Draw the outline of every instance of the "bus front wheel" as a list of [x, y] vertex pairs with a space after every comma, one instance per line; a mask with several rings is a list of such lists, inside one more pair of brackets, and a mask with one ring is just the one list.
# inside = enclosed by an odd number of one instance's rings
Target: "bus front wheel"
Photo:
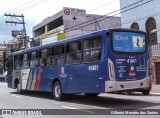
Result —
[[62, 87], [60, 83], [60, 81], [59, 83], [58, 81], [54, 83], [53, 88], [53, 96], [55, 100], [60, 101], [63, 99], [64, 95], [62, 92]]
[[20, 82], [18, 82], [17, 87], [17, 92], [18, 94], [22, 94], [23, 92], [23, 90], [21, 88]]

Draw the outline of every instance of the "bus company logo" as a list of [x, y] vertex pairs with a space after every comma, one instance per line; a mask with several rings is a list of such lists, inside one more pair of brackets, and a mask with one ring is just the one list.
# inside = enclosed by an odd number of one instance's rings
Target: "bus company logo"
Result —
[[129, 72], [129, 76], [135, 76], [136, 75], [135, 72]]
[[133, 71], [135, 70], [134, 66], [131, 66], [130, 69], [129, 76], [135, 76], [137, 74]]
[[64, 67], [62, 67], [61, 70], [61, 74], [64, 75], [65, 71], [64, 72]]
[[67, 77], [67, 74], [65, 74], [65, 71], [63, 66], [61, 69], [61, 74], [58, 75], [61, 77]]

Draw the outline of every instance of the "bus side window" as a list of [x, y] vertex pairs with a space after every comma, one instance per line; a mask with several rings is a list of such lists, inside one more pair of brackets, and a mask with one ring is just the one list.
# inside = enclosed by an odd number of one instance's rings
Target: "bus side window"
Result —
[[94, 56], [93, 61], [99, 61], [101, 57], [101, 48], [102, 50], [101, 42], [101, 38], [99, 37], [97, 37], [93, 39], [93, 46], [91, 54], [92, 54], [92, 51]]
[[22, 57], [22, 68], [24, 69], [29, 68], [29, 54], [27, 53], [25, 54], [23, 54]]
[[92, 46], [92, 40], [88, 39], [84, 41], [83, 44], [83, 50], [87, 51], [90, 50], [91, 50]]
[[38, 67], [38, 52], [36, 51], [32, 52], [31, 53], [30, 66], [31, 68]]
[[16, 70], [21, 69], [21, 55], [15, 55], [14, 58], [14, 69], [18, 69]]
[[56, 46], [52, 48], [51, 49], [52, 53], [51, 54], [52, 58], [51, 56], [51, 64], [54, 66], [64, 65], [65, 59], [65, 54], [64, 56], [65, 52], [64, 45], [59, 45], [61, 46]]
[[83, 42], [83, 62], [95, 62], [100, 60], [101, 54], [101, 38], [99, 37], [93, 37], [89, 39], [85, 39]]
[[40, 66], [44, 67], [43, 66], [45, 67], [50, 65], [50, 50], [48, 49], [44, 49], [40, 51]]
[[101, 49], [101, 38], [99, 37], [97, 37], [93, 39], [93, 49]]
[[92, 40], [90, 39], [85, 39], [83, 42], [83, 62], [90, 62], [92, 60], [91, 57], [91, 52], [92, 44]]
[[66, 64], [76, 64], [81, 62], [81, 56], [82, 58], [81, 53], [81, 41], [77, 41], [77, 42], [70, 43], [66, 45]]

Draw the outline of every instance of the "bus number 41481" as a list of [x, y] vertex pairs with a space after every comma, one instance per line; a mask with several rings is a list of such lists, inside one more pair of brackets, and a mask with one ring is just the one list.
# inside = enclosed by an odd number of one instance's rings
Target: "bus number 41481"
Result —
[[90, 71], [98, 71], [98, 65], [91, 65], [93, 66], [89, 66], [88, 69]]

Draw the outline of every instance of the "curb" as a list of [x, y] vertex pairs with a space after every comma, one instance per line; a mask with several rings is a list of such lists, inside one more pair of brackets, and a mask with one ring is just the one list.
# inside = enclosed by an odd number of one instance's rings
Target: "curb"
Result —
[[159, 93], [155, 92], [150, 92], [151, 95], [160, 95], [160, 91]]

